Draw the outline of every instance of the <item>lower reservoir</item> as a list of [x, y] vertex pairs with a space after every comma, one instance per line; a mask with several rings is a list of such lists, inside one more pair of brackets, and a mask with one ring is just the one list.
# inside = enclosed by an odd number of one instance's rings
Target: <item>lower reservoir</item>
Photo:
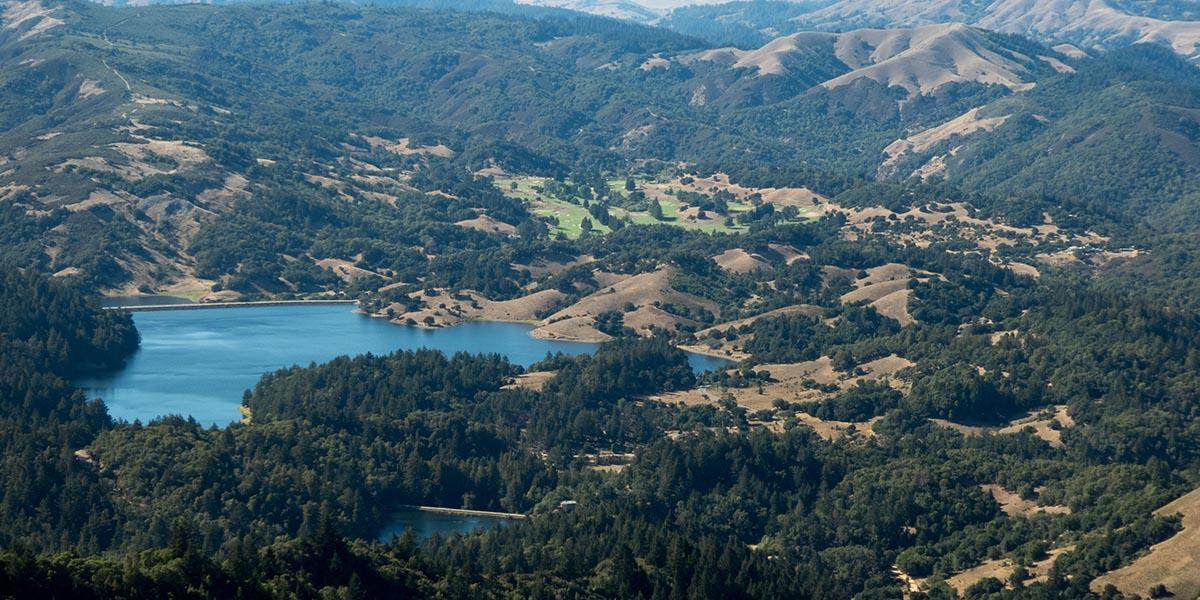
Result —
[[377, 539], [385, 543], [391, 541], [393, 537], [402, 536], [406, 530], [412, 530], [414, 536], [418, 542], [426, 540], [437, 535], [444, 537], [459, 533], [468, 533], [512, 523], [513, 519], [500, 516], [481, 514], [447, 513], [412, 509], [406, 509], [391, 514], [387, 523], [381, 531]]

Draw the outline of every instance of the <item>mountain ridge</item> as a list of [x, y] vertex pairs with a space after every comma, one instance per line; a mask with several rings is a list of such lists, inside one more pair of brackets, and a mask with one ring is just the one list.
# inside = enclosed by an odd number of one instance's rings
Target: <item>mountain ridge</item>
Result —
[[910, 28], [941, 23], [958, 22], [998, 32], [1027, 36], [1052, 45], [1067, 43], [1092, 51], [1104, 51], [1141, 43], [1153, 43], [1170, 47], [1179, 54], [1193, 60], [1200, 60], [1200, 12], [1175, 7], [1177, 3], [1121, 3], [1105, 0], [838, 0], [813, 4], [732, 2], [724, 4], [675, 9], [662, 21], [661, 25], [689, 34], [721, 39], [724, 29], [738, 39], [773, 37], [808, 30], [843, 32], [863, 28]]
[[[705, 62], [723, 66], [736, 71], [748, 71], [759, 77], [795, 77], [813, 79], [814, 87], [835, 90], [866, 80], [885, 87], [904, 90], [908, 97], [933, 93], [950, 84], [998, 85], [1016, 93], [1030, 89], [1037, 70], [1051, 64], [1069, 68], [1063, 61], [1069, 58], [1047, 48], [1036, 58], [1025, 55], [1017, 47], [1007, 47], [981, 30], [960, 24], [936, 24], [910, 29], [865, 29], [842, 33], [801, 32], [777, 38], [757, 49], [744, 50], [733, 47], [716, 48], [679, 57], [686, 64]], [[828, 65], [823, 71], [814, 69], [815, 64]]]

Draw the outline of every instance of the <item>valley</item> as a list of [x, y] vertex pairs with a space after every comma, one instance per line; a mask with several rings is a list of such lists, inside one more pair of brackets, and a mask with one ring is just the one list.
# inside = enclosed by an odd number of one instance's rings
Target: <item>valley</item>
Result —
[[674, 8], [613, 1], [220, 2], [209, 4], [8, 0], [0, 8], [0, 510], [0, 596], [128, 598], [692, 598], [1121, 599], [1195, 596], [1195, 500], [1200, 481], [1200, 294], [1195, 205], [1200, 196], [1200, 91], [1195, 10], [1175, 0], [733, 2]]

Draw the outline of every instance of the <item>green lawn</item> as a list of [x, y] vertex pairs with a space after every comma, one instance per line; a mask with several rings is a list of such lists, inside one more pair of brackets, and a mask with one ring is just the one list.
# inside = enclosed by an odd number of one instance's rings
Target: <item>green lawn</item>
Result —
[[531, 207], [535, 213], [544, 216], [553, 216], [558, 220], [558, 224], [551, 233], [562, 233], [569, 238], [578, 238], [582, 233], [581, 221], [587, 216], [593, 223], [592, 233], [609, 233], [611, 230], [591, 217], [586, 209], [579, 205], [560, 200], [543, 198], [542, 200], [533, 200]]
[[[495, 185], [507, 195], [531, 201], [535, 199], [538, 195], [534, 188], [541, 185], [545, 180], [544, 178], [532, 177], [504, 177], [494, 179]], [[511, 186], [516, 182], [516, 187]]]
[[[539, 194], [534, 188], [543, 184], [545, 178], [518, 176], [496, 178], [495, 183], [499, 189], [509, 196], [525, 200], [537, 215], [556, 217], [559, 223], [551, 233], [561, 233], [570, 238], [577, 238], [582, 232], [580, 225], [587, 212], [581, 205]], [[724, 218], [712, 223], [692, 223], [680, 220], [680, 203], [672, 197], [660, 201], [664, 217], [662, 221], [655, 220], [648, 212], [627, 210], [619, 207], [610, 207], [611, 214], [636, 224], [664, 224], [711, 233], [733, 233], [746, 231], [749, 227], [739, 224], [727, 226]], [[729, 215], [734, 216], [752, 209], [749, 203], [728, 202]], [[625, 179], [610, 179], [607, 183], [611, 190], [625, 194]], [[594, 233], [609, 233], [610, 229], [592, 219]], [[813, 220], [802, 209], [800, 221]]]

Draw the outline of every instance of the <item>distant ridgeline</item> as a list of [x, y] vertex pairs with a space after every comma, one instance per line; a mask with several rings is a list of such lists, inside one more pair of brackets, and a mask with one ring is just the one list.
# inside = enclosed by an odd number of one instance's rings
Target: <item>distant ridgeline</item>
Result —
[[656, 25], [719, 43], [747, 48], [762, 45], [774, 37], [810, 30], [845, 31], [861, 28], [889, 29], [952, 22], [960, 22], [999, 32], [1023, 35], [1052, 45], [1071, 44], [1090, 52], [1101, 52], [1142, 43], [1152, 43], [1170, 47], [1184, 57], [1194, 59], [1199, 56], [1195, 45], [1200, 27], [1200, 10], [1194, 2], [1183, 0], [1010, 0], [989, 1], [969, 0], [907, 0], [876, 2], [868, 0], [805, 0], [801, 1], [736, 1], [707, 5], [682, 6], [671, 11]]

